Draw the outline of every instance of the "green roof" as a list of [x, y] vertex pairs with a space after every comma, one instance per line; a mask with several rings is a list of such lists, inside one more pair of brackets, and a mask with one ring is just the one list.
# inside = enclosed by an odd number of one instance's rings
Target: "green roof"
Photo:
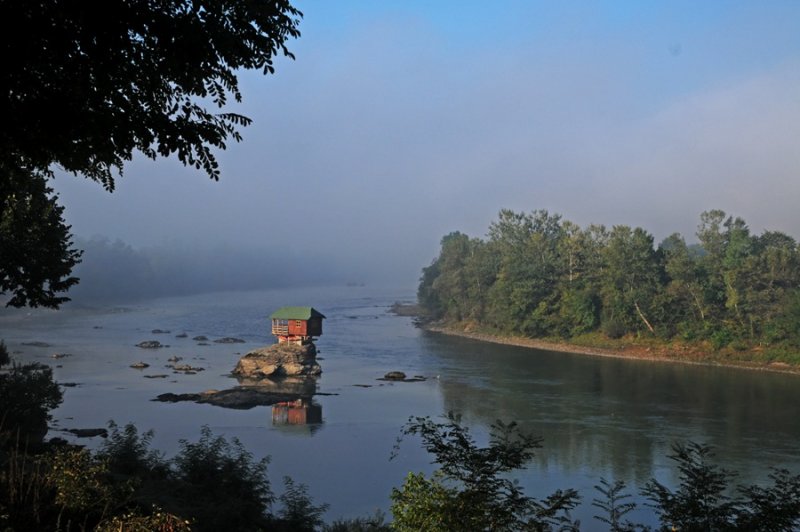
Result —
[[275, 319], [304, 320], [308, 320], [313, 317], [324, 318], [326, 317], [312, 307], [288, 306], [290, 307], [283, 307], [273, 312], [270, 318]]

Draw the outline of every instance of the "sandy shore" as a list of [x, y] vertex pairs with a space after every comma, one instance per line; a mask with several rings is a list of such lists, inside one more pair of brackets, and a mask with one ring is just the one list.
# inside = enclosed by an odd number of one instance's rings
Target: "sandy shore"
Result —
[[553, 342], [515, 336], [503, 336], [464, 330], [439, 324], [425, 324], [420, 327], [427, 331], [466, 338], [486, 342], [552, 351], [572, 353], [593, 356], [620, 358], [711, 366], [719, 366], [764, 371], [787, 373], [800, 375], [800, 368], [781, 362], [764, 363], [735, 360], [722, 360], [713, 358], [707, 353], [686, 347], [678, 348], [659, 347], [655, 348], [630, 345], [615, 349], [595, 347], [587, 347], [563, 342]]

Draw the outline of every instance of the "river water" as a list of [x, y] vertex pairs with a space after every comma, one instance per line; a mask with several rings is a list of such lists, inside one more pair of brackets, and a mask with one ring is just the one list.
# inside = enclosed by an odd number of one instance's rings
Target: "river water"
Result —
[[[326, 519], [362, 516], [388, 507], [391, 487], [400, 486], [407, 471], [431, 471], [430, 458], [413, 438], [402, 441], [397, 458], [389, 459], [400, 431], [410, 416], [439, 416], [448, 411], [459, 412], [482, 444], [494, 420], [516, 421], [526, 430], [543, 438], [543, 446], [527, 469], [516, 476], [531, 495], [544, 496], [559, 488], [577, 488], [584, 501], [574, 514], [588, 531], [599, 528], [591, 502], [600, 478], [626, 480], [633, 494], [652, 477], [672, 486], [676, 479], [668, 456], [672, 442], [690, 440], [714, 445], [717, 463], [739, 473], [738, 483], [763, 482], [772, 466], [800, 472], [800, 376], [744, 370], [574, 355], [485, 343], [418, 330], [409, 319], [387, 312], [393, 301], [413, 301], [413, 290], [363, 287], [337, 287], [226, 293], [159, 299], [116, 308], [6, 311], [0, 314], [0, 336], [18, 361], [39, 361], [53, 367], [56, 380], [66, 384], [63, 404], [54, 411], [50, 434], [96, 447], [98, 440], [75, 440], [62, 429], [105, 427], [110, 419], [118, 424], [135, 423], [140, 430], [155, 430], [153, 446], [171, 456], [179, 449], [181, 439], [196, 440], [205, 424], [216, 434], [238, 438], [255, 457], [271, 456], [270, 478], [278, 493], [283, 475], [308, 485], [316, 502], [331, 504]], [[313, 412], [321, 416], [321, 423], [293, 424], [270, 407], [235, 410], [191, 403], [160, 403], [151, 400], [163, 392], [181, 393], [233, 387], [238, 383], [228, 375], [241, 354], [273, 342], [267, 318], [272, 311], [284, 305], [312, 305], [326, 315], [324, 331], [317, 344], [323, 373], [316, 383]], [[392, 369], [426, 377], [425, 381], [392, 383], [376, 380]], [[173, 355], [203, 370], [193, 375], [171, 373], [165, 366]], [[170, 346], [154, 350], [139, 349], [135, 344], [152, 338]], [[214, 339], [233, 336], [245, 340], [244, 344], [217, 344]], [[633, 515], [635, 520], [652, 523], [648, 510]], [[141, 371], [129, 367], [140, 360], [151, 366]], [[191, 339], [197, 334], [210, 338], [207, 346]], [[169, 334], [152, 334], [153, 329], [170, 330]], [[42, 341], [49, 347], [22, 345]]]

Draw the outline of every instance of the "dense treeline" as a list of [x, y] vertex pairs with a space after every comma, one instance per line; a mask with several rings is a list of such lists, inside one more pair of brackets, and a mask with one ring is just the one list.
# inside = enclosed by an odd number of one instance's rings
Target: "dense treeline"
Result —
[[643, 229], [618, 224], [610, 229], [598, 224], [583, 228], [543, 209], [526, 214], [503, 209], [491, 226], [485, 240], [454, 232], [442, 238], [440, 255], [422, 273], [418, 293], [419, 303], [432, 319], [473, 323], [507, 333], [539, 337], [574, 338], [588, 333], [601, 332], [613, 339], [631, 334], [709, 343], [715, 348], [747, 349], [758, 346], [800, 348], [800, 250], [795, 239], [781, 232], [766, 231], [760, 235], [752, 235], [745, 221], [716, 209], [701, 214], [697, 234], [698, 244], [688, 244], [682, 235], [674, 233], [655, 247], [653, 236]]

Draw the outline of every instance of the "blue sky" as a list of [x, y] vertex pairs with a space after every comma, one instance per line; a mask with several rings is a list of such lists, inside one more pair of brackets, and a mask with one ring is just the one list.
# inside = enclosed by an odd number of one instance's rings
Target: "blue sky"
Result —
[[744, 218], [755, 232], [778, 229], [800, 239], [800, 218], [796, 204], [800, 193], [800, 2], [525, 2], [296, 1], [304, 16], [301, 39], [289, 44], [297, 60], [280, 60], [275, 76], [242, 75], [244, 102], [237, 109], [256, 121], [243, 132], [245, 140], [220, 155], [224, 176], [218, 184], [171, 161], [133, 161], [113, 196], [80, 179], [60, 176], [55, 182], [77, 235], [102, 234], [143, 246], [176, 239], [197, 246], [216, 245], [313, 250], [341, 261], [353, 261], [354, 268], [412, 282], [436, 254], [441, 236], [455, 229], [482, 237], [501, 208], [520, 210], [548, 209], [582, 225], [597, 223], [642, 226], [660, 239], [677, 230], [691, 241], [702, 211], [717, 208]]

